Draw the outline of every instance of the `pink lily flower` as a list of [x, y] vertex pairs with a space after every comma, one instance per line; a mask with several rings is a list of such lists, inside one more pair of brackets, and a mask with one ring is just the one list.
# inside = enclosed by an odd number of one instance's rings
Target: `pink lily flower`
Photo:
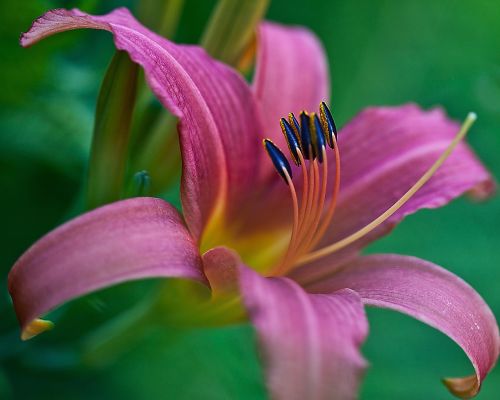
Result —
[[[490, 193], [494, 185], [488, 173], [462, 139], [471, 120], [461, 128], [439, 109], [424, 111], [414, 105], [365, 109], [338, 133], [324, 100], [328, 97], [328, 70], [322, 49], [315, 36], [303, 29], [264, 23], [259, 29], [255, 80], [251, 87], [229, 67], [212, 59], [199, 47], [174, 44], [141, 26], [125, 8], [100, 16], [59, 9], [45, 13], [20, 40], [26, 47], [52, 34], [81, 27], [111, 31], [116, 48], [128, 52], [132, 60], [143, 67], [148, 84], [163, 105], [180, 119], [179, 130], [183, 164], [181, 193], [182, 217], [170, 204], [156, 198], [135, 198], [110, 204], [75, 218], [41, 238], [18, 260], [9, 274], [9, 288], [24, 340], [51, 327], [49, 322], [38, 318], [68, 300], [114, 284], [137, 279], [164, 277], [196, 281], [212, 290], [212, 302], [242, 303], [258, 334], [270, 395], [277, 399], [354, 399], [366, 364], [359, 350], [369, 331], [363, 305], [394, 309], [433, 326], [454, 340], [468, 356], [476, 372], [468, 377], [445, 379], [446, 386], [460, 398], [474, 397], [499, 356], [500, 342], [496, 320], [484, 300], [463, 280], [433, 263], [400, 254], [360, 256], [361, 248], [389, 231], [405, 216], [422, 208], [440, 207], [465, 192], [482, 197]], [[320, 104], [319, 114], [302, 113], [298, 121], [292, 114], [276, 129], [281, 116], [315, 108]], [[289, 156], [279, 149], [289, 149]]]

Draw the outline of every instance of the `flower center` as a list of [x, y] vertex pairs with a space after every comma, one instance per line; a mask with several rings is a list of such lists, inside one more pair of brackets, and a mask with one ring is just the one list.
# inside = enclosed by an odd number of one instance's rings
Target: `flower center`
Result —
[[[475, 113], [469, 113], [461, 128], [449, 145], [437, 160], [407, 192], [387, 210], [366, 226], [343, 239], [323, 248], [314, 250], [332, 221], [336, 207], [340, 185], [340, 155], [335, 124], [330, 111], [323, 101], [320, 105], [319, 117], [313, 113], [301, 112], [299, 124], [294, 115], [290, 113], [288, 121], [282, 118], [280, 124], [288, 146], [291, 158], [296, 165], [301, 167], [303, 183], [300, 198], [292, 180], [292, 169], [287, 158], [281, 150], [268, 139], [264, 139], [264, 146], [277, 171], [289, 186], [293, 207], [293, 227], [287, 251], [281, 261], [272, 272], [273, 275], [284, 275], [295, 267], [306, 264], [333, 253], [353, 243], [373, 230], [389, 218], [411, 198], [435, 173], [465, 136], [476, 118]], [[335, 172], [331, 195], [327, 197], [328, 169], [328, 159], [326, 149], [326, 144], [334, 150]]]

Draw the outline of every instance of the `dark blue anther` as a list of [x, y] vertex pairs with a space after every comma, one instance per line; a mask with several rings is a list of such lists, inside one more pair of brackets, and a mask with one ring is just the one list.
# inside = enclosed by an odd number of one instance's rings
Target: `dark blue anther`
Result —
[[319, 162], [323, 162], [323, 152], [326, 146], [325, 139], [325, 135], [319, 119], [317, 115], [315, 113], [314, 118], [314, 129], [313, 131], [314, 135], [313, 140], [315, 148], [316, 155]]
[[334, 120], [330, 111], [325, 102], [320, 103], [320, 116], [322, 125], [325, 132], [326, 138], [327, 144], [328, 142], [329, 147], [334, 148], [334, 141], [332, 135], [335, 135], [335, 139], [337, 139], [337, 129]]
[[292, 178], [292, 172], [291, 167], [287, 159], [281, 150], [272, 142], [268, 139], [265, 139], [263, 142], [265, 148], [273, 164], [277, 171], [282, 177], [288, 185], [288, 181], [285, 172], [282, 170], [285, 169], [286, 170], [290, 178]]
[[310, 118], [308, 114], [302, 111], [300, 115], [301, 129], [300, 128], [301, 136], [301, 148], [305, 159], [309, 159], [314, 158], [313, 148], [312, 147], [310, 129]]
[[298, 166], [300, 165], [300, 160], [298, 152], [300, 151], [300, 145], [290, 124], [283, 118], [281, 118], [280, 123], [281, 128], [287, 142], [290, 153], [295, 164]]

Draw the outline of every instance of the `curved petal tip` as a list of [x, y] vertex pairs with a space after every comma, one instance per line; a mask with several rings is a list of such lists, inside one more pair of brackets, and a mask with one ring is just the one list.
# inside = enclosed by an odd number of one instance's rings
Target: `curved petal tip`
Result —
[[480, 387], [479, 381], [475, 373], [469, 376], [458, 378], [446, 378], [442, 380], [444, 384], [449, 390], [452, 394], [462, 399], [469, 399], [477, 395], [479, 391]]
[[22, 330], [21, 335], [21, 340], [25, 341], [30, 339], [46, 331], [53, 329], [54, 325], [53, 322], [37, 318], [32, 321], [25, 326]]

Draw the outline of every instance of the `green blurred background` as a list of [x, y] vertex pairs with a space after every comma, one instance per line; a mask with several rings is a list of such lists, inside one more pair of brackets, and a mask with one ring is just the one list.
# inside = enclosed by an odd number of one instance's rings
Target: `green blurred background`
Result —
[[[58, 329], [24, 344], [18, 338], [18, 328], [6, 288], [6, 276], [13, 262], [33, 241], [63, 221], [78, 207], [88, 157], [96, 98], [101, 80], [113, 52], [110, 35], [100, 32], [79, 32], [63, 34], [27, 50], [18, 47], [18, 36], [47, 8], [76, 6], [100, 14], [122, 4], [135, 10], [138, 1], [76, 1], [2, 0], [0, 7], [0, 202], [1, 210], [0, 369], [0, 399], [114, 399], [260, 399], [266, 397], [251, 327], [245, 326], [194, 331], [178, 336], [160, 329], [152, 330], [117, 360], [91, 369], [77, 363], [77, 342], [95, 328], [146, 296], [155, 282], [139, 282], [109, 289], [76, 301], [55, 313]], [[425, 107], [443, 105], [451, 116], [462, 120], [468, 111], [477, 111], [479, 118], [468, 140], [497, 178], [500, 174], [500, 3], [492, 0], [325, 1], [273, 0], [266, 17], [271, 20], [308, 26], [321, 37], [329, 57], [332, 76], [332, 102], [340, 126], [367, 105], [398, 104], [414, 100]], [[500, 318], [499, 262], [500, 250], [500, 197], [483, 204], [472, 204], [463, 198], [440, 210], [422, 211], [406, 220], [392, 234], [367, 250], [417, 255], [447, 267], [474, 286]], [[440, 377], [472, 374], [472, 368], [462, 351], [447, 337], [407, 317], [387, 311], [368, 310], [372, 330], [363, 351], [371, 364], [362, 388], [361, 399], [452, 399], [440, 382]], [[196, 43], [214, 5], [215, 1], [187, 0], [175, 39], [180, 42]], [[497, 399], [500, 392], [500, 369], [495, 369], [487, 379], [478, 399]]]

